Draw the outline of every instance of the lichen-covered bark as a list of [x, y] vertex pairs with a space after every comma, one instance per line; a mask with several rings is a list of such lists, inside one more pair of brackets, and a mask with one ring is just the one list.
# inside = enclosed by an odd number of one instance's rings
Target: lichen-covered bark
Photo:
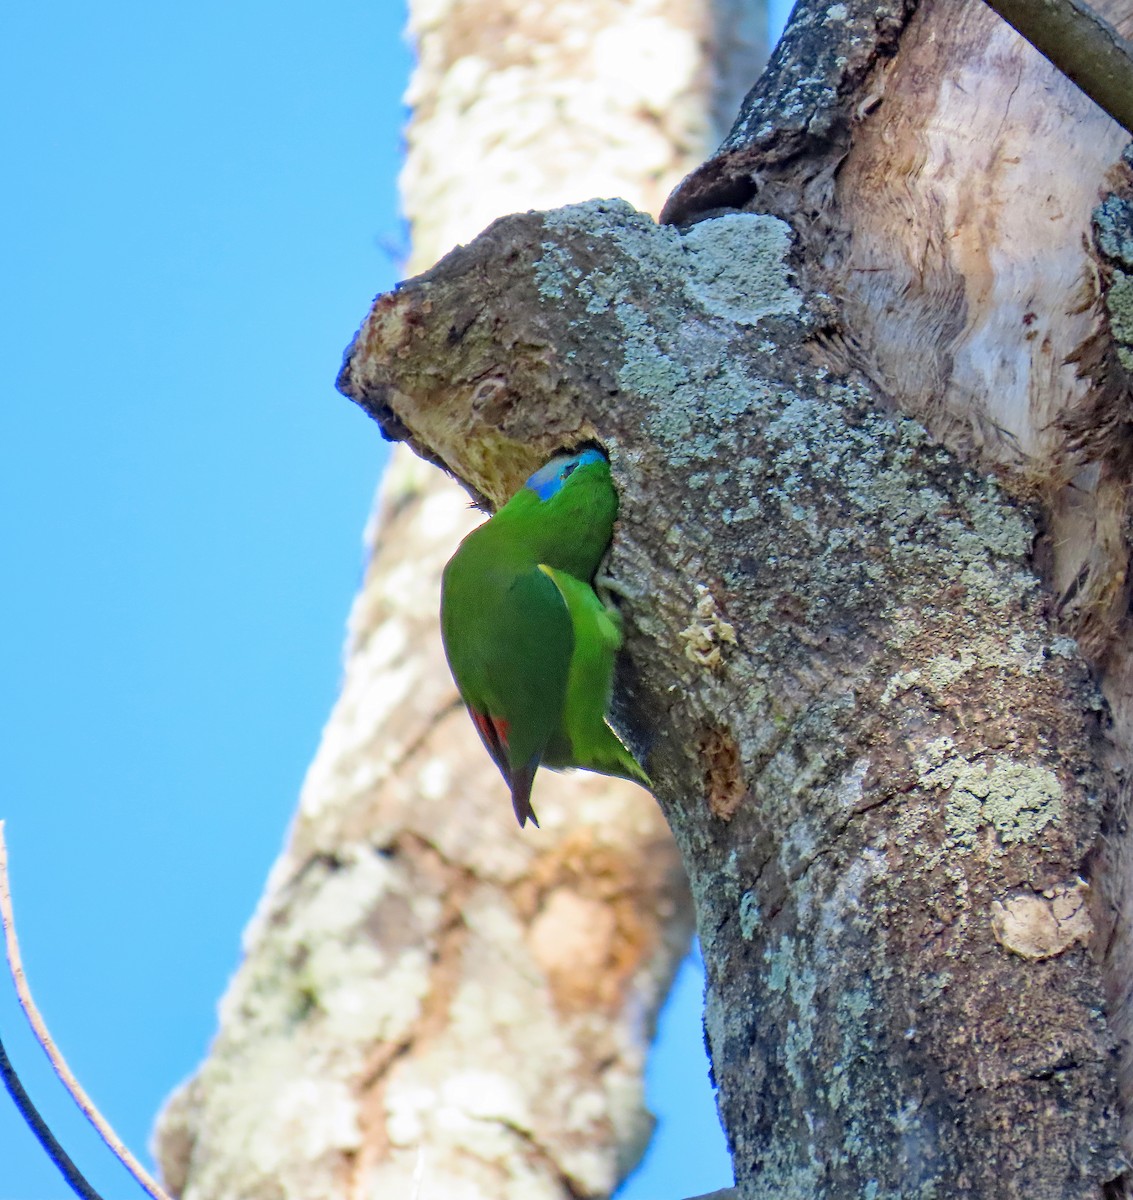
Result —
[[[205, 1064], [168, 1104], [158, 1129], [158, 1156], [169, 1187], [192, 1200], [397, 1196], [534, 1200], [607, 1195], [640, 1155], [652, 1127], [642, 1095], [643, 1066], [656, 1014], [692, 932], [687, 887], [671, 837], [653, 799], [633, 785], [590, 777], [544, 776], [536, 786], [542, 829], [519, 833], [502, 782], [471, 729], [443, 661], [437, 618], [440, 568], [479, 517], [459, 487], [401, 451], [387, 474], [370, 538], [373, 557], [352, 614], [343, 688], [305, 785], [294, 825], [245, 940], [246, 957], [222, 1004], [219, 1034]], [[496, 212], [588, 194], [598, 178], [648, 204], [703, 152], [714, 109], [744, 69], [744, 29], [759, 6], [742, 0], [715, 7], [699, 0], [635, 3], [594, 0], [572, 5], [453, 0], [418, 6], [412, 20], [421, 56], [404, 186], [417, 264], [425, 264]], [[626, 39], [672, 58], [669, 69], [626, 79]], [[717, 26], [718, 8], [746, 20]]]
[[[1133, 760], [1133, 629], [1130, 625], [1130, 382], [1121, 358], [1123, 269], [1114, 258], [1130, 176], [1116, 162], [1127, 135], [981, 4], [924, 3], [909, 22], [894, 58], [880, 58], [857, 95], [816, 119], [848, 131], [835, 151], [842, 156], [827, 203], [808, 209], [789, 203], [798, 190], [793, 172], [764, 167], [755, 137], [731, 138], [719, 155], [692, 177], [670, 204], [690, 220], [699, 204], [694, 187], [731, 172], [758, 190], [764, 206], [793, 220], [814, 286], [836, 296], [849, 337], [836, 332], [822, 347], [822, 358], [834, 370], [859, 367], [891, 403], [924, 421], [933, 435], [971, 462], [995, 469], [1014, 492], [1037, 501], [1041, 524], [1034, 557], [1060, 628], [1077, 639], [1107, 699], [1106, 743], [1096, 757], [1122, 781], [1090, 865], [1097, 925], [1091, 948], [1101, 963], [1112, 1033], [1119, 1052], [1124, 1152], [1133, 1151], [1133, 1056], [1130, 1051], [1133, 905], [1127, 781]], [[1120, 0], [1096, 6], [1127, 35], [1133, 27], [1133, 5]], [[759, 102], [774, 106], [777, 97], [757, 88]], [[832, 55], [835, 63], [855, 61], [852, 52]], [[817, 177], [821, 169], [813, 161], [800, 171]], [[815, 139], [819, 164], [831, 154]]]
[[[707, 1028], [738, 1180], [746, 1195], [1094, 1195], [1118, 1169], [1115, 1093], [1099, 973], [1079, 937], [1047, 956], [1023, 955], [1005, 943], [1004, 914], [1019, 899], [1043, 904], [1079, 889], [1111, 791], [1098, 759], [1098, 698], [1073, 643], [1055, 631], [1031, 565], [1035, 517], [930, 440], [921, 426], [878, 414], [864, 382], [816, 367], [807, 349], [830, 324], [827, 304], [792, 283], [787, 226], [774, 218], [740, 213], [697, 224], [683, 236], [617, 204], [601, 203], [505, 222], [378, 306], [360, 335], [342, 383], [381, 418], [395, 421], [488, 496], [503, 495], [548, 446], [599, 434], [612, 453], [624, 511], [613, 569], [631, 588], [628, 699], [658, 792], [691, 874], [710, 977]], [[487, 405], [476, 385], [493, 359], [499, 376]]]

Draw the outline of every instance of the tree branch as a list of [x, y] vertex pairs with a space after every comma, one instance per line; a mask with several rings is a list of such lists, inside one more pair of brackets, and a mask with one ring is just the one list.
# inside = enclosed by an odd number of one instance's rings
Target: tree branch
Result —
[[[39, 1043], [43, 1049], [60, 1081], [111, 1151], [153, 1200], [170, 1200], [167, 1194], [136, 1159], [87, 1096], [56, 1047], [32, 998], [23, 967], [16, 935], [7, 868], [7, 854], [4, 836], [4, 822], [0, 820], [0, 922], [3, 926], [8, 962], [19, 1002]], [[50, 1155], [52, 1150], [40, 1139]], [[53, 1154], [52, 1159], [64, 1170]]]
[[60, 1171], [74, 1192], [84, 1200], [103, 1200], [82, 1174], [54, 1136], [27, 1093], [9, 1059], [1, 1041], [0, 1044], [0, 1076], [16, 1107], [48, 1156]]
[[1133, 45], [1081, 0], [984, 0], [991, 8], [1117, 122], [1133, 134]]

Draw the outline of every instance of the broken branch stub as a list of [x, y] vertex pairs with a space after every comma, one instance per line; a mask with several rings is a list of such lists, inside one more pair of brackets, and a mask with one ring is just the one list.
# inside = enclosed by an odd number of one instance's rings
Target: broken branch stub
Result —
[[596, 377], [581, 369], [571, 352], [572, 326], [568, 313], [540, 290], [539, 269], [546, 233], [542, 214], [531, 213], [499, 219], [469, 245], [456, 248], [432, 269], [378, 298], [348, 351], [337, 386], [375, 419], [388, 439], [405, 441], [419, 454], [455, 475], [497, 508], [541, 462], [558, 450], [597, 436], [591, 413], [602, 418], [602, 397], [612, 391], [612, 377]]
[[[783, 260], [789, 243], [786, 226], [769, 218], [735, 213], [709, 235], [702, 231], [683, 236], [654, 222], [622, 201], [597, 201], [549, 213], [529, 213], [500, 219], [468, 246], [457, 248], [430, 270], [378, 299], [347, 353], [337, 387], [375, 418], [388, 438], [407, 441], [422, 456], [443, 466], [496, 505], [507, 499], [531, 471], [555, 451], [590, 440], [644, 450], [650, 445], [644, 409], [669, 408], [666, 378], [638, 378], [653, 356], [642, 353], [648, 314], [683, 329], [686, 337], [707, 323], [751, 332], [758, 319], [784, 317], [801, 329], [799, 295], [787, 282]], [[747, 269], [766, 275], [770, 287], [753, 301]], [[658, 299], [667, 293], [670, 303], [659, 308]]]

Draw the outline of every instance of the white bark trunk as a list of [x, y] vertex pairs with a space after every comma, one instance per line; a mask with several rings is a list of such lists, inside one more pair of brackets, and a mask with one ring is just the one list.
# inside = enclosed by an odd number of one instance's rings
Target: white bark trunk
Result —
[[[639, 788], [597, 778], [540, 777], [536, 799], [542, 830], [519, 833], [504, 788], [473, 732], [443, 663], [436, 612], [440, 568], [473, 520], [464, 491], [400, 450], [382, 487], [369, 573], [352, 615], [344, 687], [305, 785], [298, 816], [246, 939], [246, 959], [221, 1007], [221, 1031], [205, 1065], [171, 1100], [158, 1127], [158, 1153], [169, 1186], [186, 1198], [411, 1196], [521, 1198], [607, 1195], [638, 1159], [650, 1132], [641, 1075], [657, 1009], [688, 943], [692, 920], [678, 857], [655, 802]], [[757, 48], [747, 39], [755, 4], [732, 0], [721, 9], [737, 21], [718, 27], [705, 0], [591, 0], [574, 4], [456, 0], [416, 5], [411, 21], [420, 52], [403, 185], [418, 268], [501, 212], [607, 192], [653, 207], [706, 150], [725, 91], [737, 98], [754, 74]]]

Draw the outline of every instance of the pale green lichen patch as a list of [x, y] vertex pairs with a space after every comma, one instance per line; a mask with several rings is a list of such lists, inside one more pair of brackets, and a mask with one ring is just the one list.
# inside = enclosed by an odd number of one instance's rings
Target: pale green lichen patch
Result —
[[[1024, 566], [1035, 532], [1027, 513], [1013, 507], [995, 486], [975, 476], [927, 481], [924, 475], [955, 467], [950, 458], [926, 454], [924, 430], [913, 422], [876, 416], [847, 421], [847, 414], [865, 399], [850, 387], [834, 386], [827, 397], [804, 396], [780, 389], [767, 405], [755, 384], [744, 390], [731, 385], [732, 394], [742, 393], [750, 407], [769, 408], [762, 444], [765, 456], [754, 468], [748, 493], [760, 496], [761, 518], [780, 529], [778, 545], [789, 545], [810, 564], [811, 591], [854, 606], [865, 603], [873, 612], [891, 591], [894, 565], [904, 578], [931, 578], [933, 596], [950, 584], [958, 584], [978, 602], [1005, 609], [1035, 586], [1030, 571], [1002, 569], [1004, 558]], [[738, 475], [746, 470], [747, 458], [739, 454], [734, 470]], [[877, 554], [882, 547], [888, 552], [889, 563]], [[713, 429], [729, 428], [722, 418]], [[710, 395], [717, 379], [705, 390]]]
[[916, 686], [923, 677], [921, 670], [916, 668], [912, 668], [894, 674], [888, 681], [879, 699], [880, 706], [888, 706], [899, 695]]
[[767, 215], [736, 213], [697, 223], [683, 238], [688, 259], [685, 286], [706, 311], [741, 325], [754, 325], [766, 317], [774, 315], [797, 316], [802, 304], [802, 295], [791, 283], [787, 267], [787, 256], [790, 249], [790, 231], [785, 222]]
[[1111, 326], [1117, 345], [1118, 357], [1123, 367], [1128, 371], [1133, 371], [1133, 351], [1129, 348], [1133, 341], [1133, 276], [1121, 271], [1115, 271], [1105, 299]]
[[983, 799], [983, 808], [1004, 843], [1029, 840], [1049, 824], [1060, 818], [1062, 811], [1062, 788], [1054, 774], [1046, 769], [1004, 760], [993, 769], [981, 769], [978, 774], [967, 778], [963, 784]]
[[952, 739], [942, 738], [929, 745], [919, 762], [920, 781], [924, 786], [949, 790], [944, 820], [949, 834], [959, 845], [970, 848], [975, 844], [977, 832], [984, 826], [993, 826], [1002, 844], [1032, 840], [1043, 828], [1061, 818], [1063, 790], [1056, 776], [1044, 767], [1023, 763], [1001, 756], [972, 762], [960, 756], [948, 756]]
[[1047, 646], [1041, 637], [1027, 635], [1017, 629], [1005, 640], [998, 633], [987, 637], [976, 625], [971, 632], [966, 642], [953, 652], [935, 655], [922, 666], [905, 669], [890, 677], [880, 698], [881, 705], [889, 705], [899, 696], [917, 686], [930, 693], [939, 694], [972, 672], [999, 669], [1033, 676], [1043, 670], [1047, 653], [1056, 654], [1054, 646]]
[[1116, 194], [1109, 194], [1094, 211], [1093, 218], [1099, 248], [1105, 256], [1133, 268], [1133, 224], [1130, 219], [1130, 203]]
[[[641, 280], [680, 280], [699, 309], [733, 323], [751, 326], [770, 316], [797, 316], [802, 308], [803, 296], [792, 283], [788, 268], [791, 234], [788, 224], [769, 215], [738, 213], [699, 223], [683, 235], [671, 226], [660, 226], [622, 200], [597, 200], [560, 209], [543, 217], [550, 232], [585, 230], [591, 238], [615, 243], [624, 259], [610, 255], [614, 268], [598, 265], [586, 273], [552, 241], [544, 244], [544, 256], [536, 266], [536, 275], [542, 294], [558, 299], [571, 287], [581, 296], [589, 313], [635, 301], [634, 295]], [[637, 269], [627, 276], [623, 261], [632, 261]]]
[[631, 303], [618, 304], [615, 310], [624, 334], [624, 363], [619, 373], [619, 381], [622, 386], [643, 397], [673, 403], [681, 397], [692, 382], [693, 376], [686, 365], [666, 355], [658, 344], [652, 324], [645, 313]]
[[1111, 194], [1094, 211], [1093, 218], [1098, 248], [1113, 263], [1113, 271], [1106, 290], [1105, 299], [1110, 325], [1120, 363], [1126, 371], [1133, 371], [1133, 276], [1128, 271], [1133, 268], [1133, 203], [1117, 194]]
[[[802, 952], [798, 940], [787, 936], [782, 936], [776, 946], [769, 946], [763, 954], [768, 967], [767, 984], [771, 991], [788, 993], [796, 1009], [799, 1026], [810, 1026], [814, 1020], [813, 1003], [818, 986], [818, 979], [814, 968], [808, 956]], [[806, 1040], [809, 1046], [809, 1033]]]
[[[624, 200], [591, 200], [543, 213], [543, 224], [552, 237], [542, 244], [543, 255], [534, 265], [535, 280], [540, 293], [547, 298], [559, 300], [572, 293], [582, 300], [587, 313], [599, 313], [630, 297], [634, 281], [623, 269], [623, 257], [637, 264], [640, 273], [657, 278], [679, 278], [682, 251], [678, 232], [670, 226], [657, 226], [649, 216], [639, 212]], [[570, 245], [581, 231], [591, 243], [602, 241], [613, 242], [621, 253], [595, 256], [597, 265], [586, 271], [579, 267], [571, 253]]]
[[[786, 225], [772, 217], [736, 214], [700, 223], [683, 236], [673, 227], [660, 226], [622, 201], [592, 201], [543, 215], [549, 238], [533, 271], [540, 294], [556, 302], [572, 296], [588, 314], [610, 313], [616, 318], [619, 335], [618, 386], [656, 403], [649, 422], [656, 440], [671, 452], [674, 465], [695, 461], [722, 461], [735, 446], [734, 429], [741, 415], [777, 401], [779, 389], [743, 370], [730, 345], [736, 325], [751, 326], [770, 317], [798, 319], [803, 298], [791, 282], [787, 262], [790, 233]], [[661, 281], [679, 281], [689, 294], [688, 312], [701, 314], [701, 320], [674, 328], [658, 322], [652, 300]], [[572, 252], [581, 231], [590, 242], [614, 243], [621, 254], [593, 255], [582, 267]], [[734, 519], [751, 519], [758, 510], [741, 504]]]
[[1050, 643], [1050, 655], [1075, 661], [1079, 656], [1078, 644], [1075, 639], [1065, 636], [1057, 636]]
[[740, 900], [739, 911], [741, 934], [747, 940], [751, 940], [760, 923], [761, 915], [759, 902], [755, 893], [749, 890], [744, 892]]

